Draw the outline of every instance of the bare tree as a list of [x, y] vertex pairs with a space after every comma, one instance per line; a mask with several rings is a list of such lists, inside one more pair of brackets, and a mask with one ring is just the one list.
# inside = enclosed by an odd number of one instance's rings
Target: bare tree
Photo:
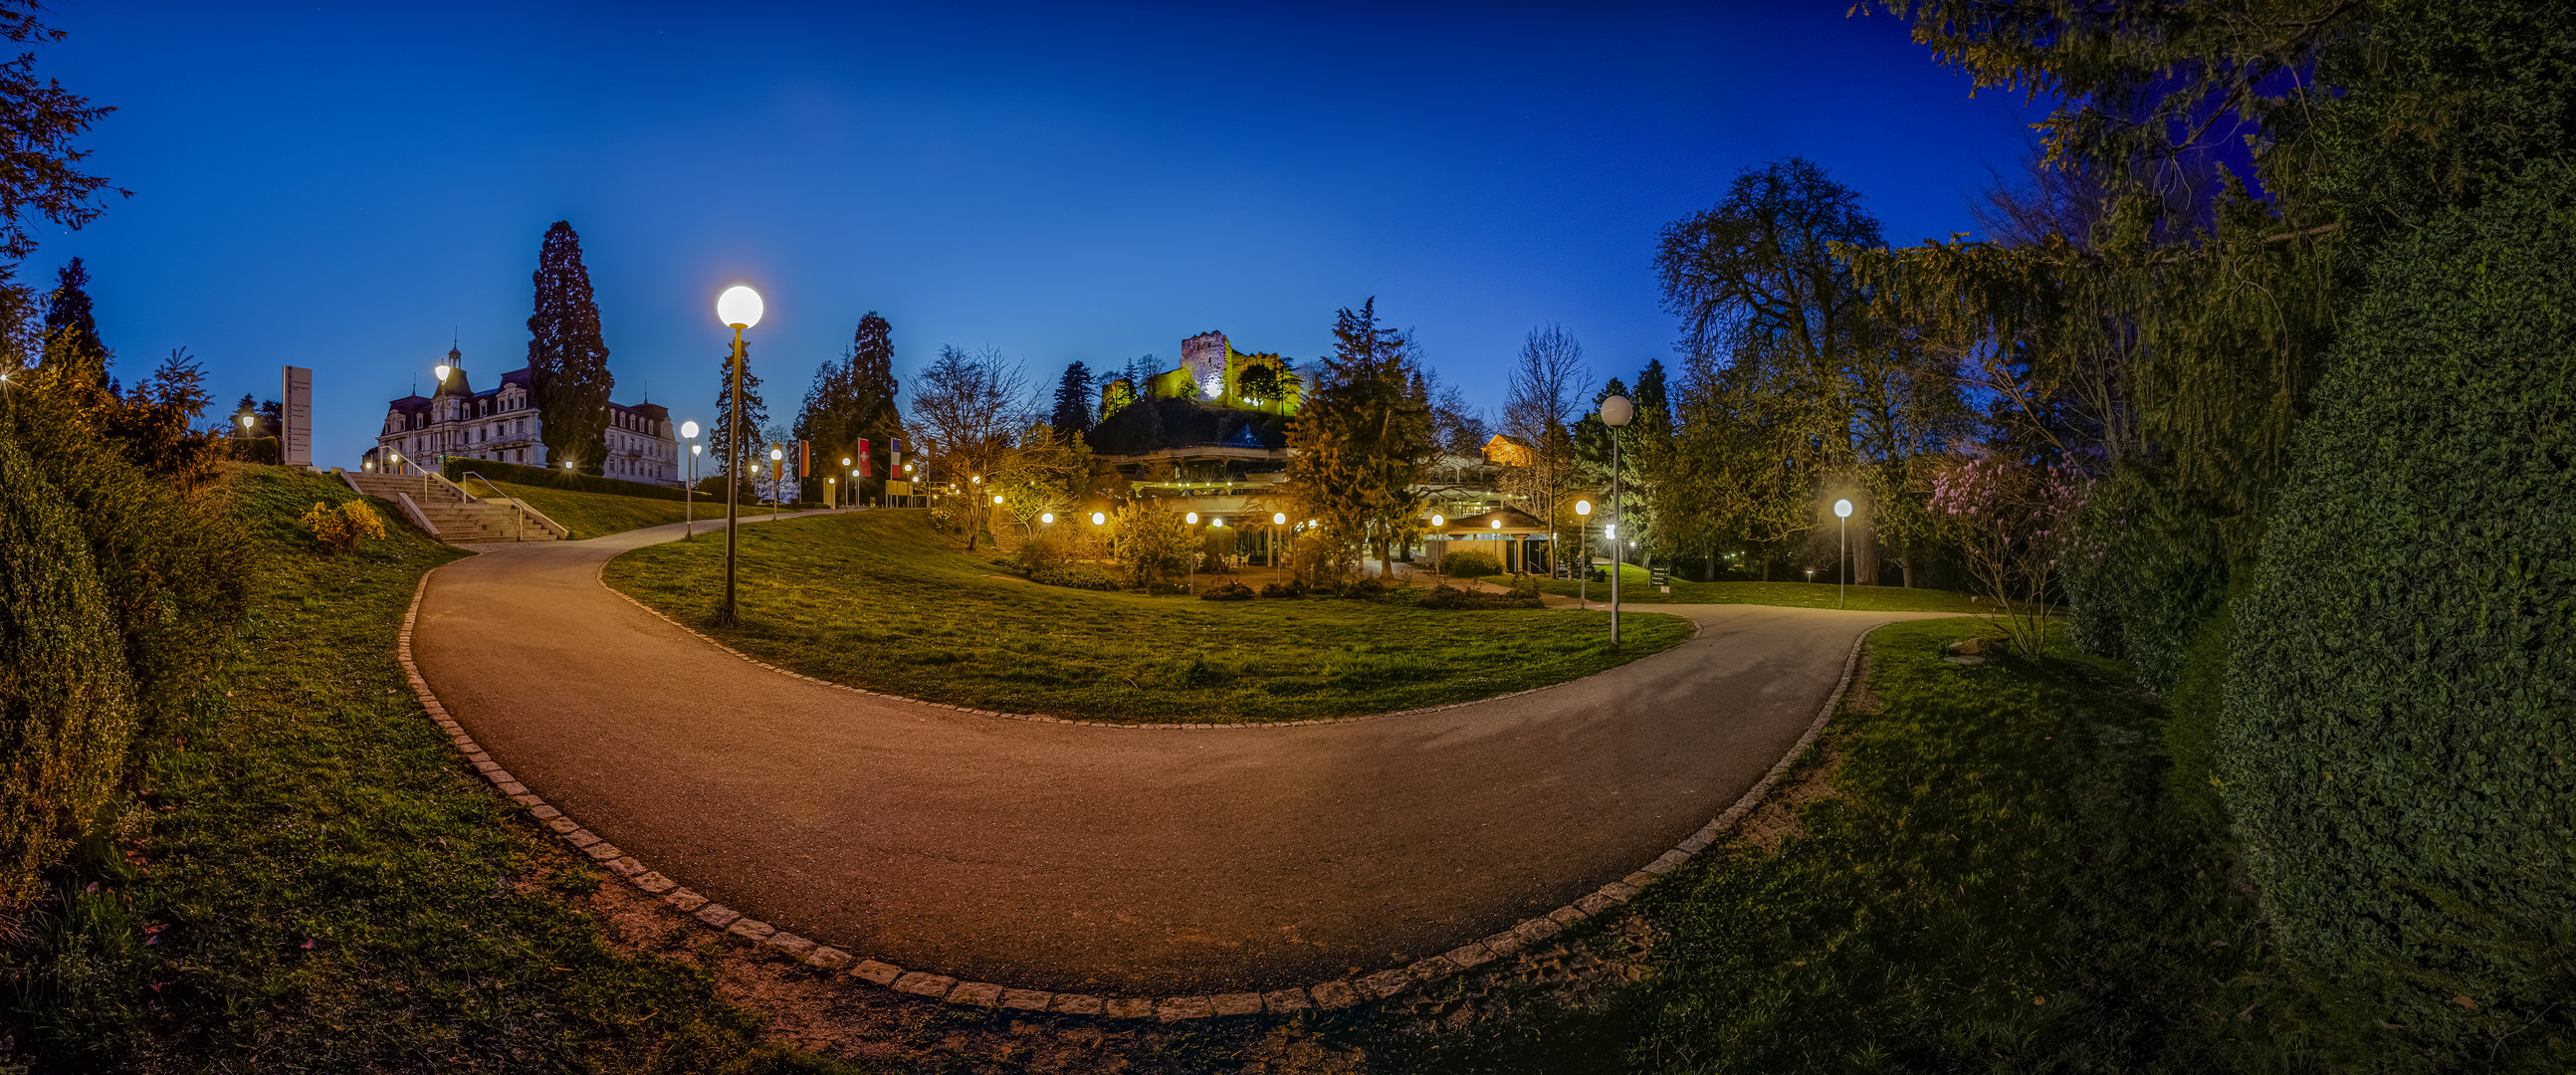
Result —
[[1555, 554], [1555, 528], [1576, 473], [1571, 427], [1582, 415], [1581, 393], [1591, 378], [1580, 343], [1558, 325], [1548, 324], [1531, 330], [1511, 372], [1502, 417], [1502, 433], [1522, 442], [1529, 449], [1523, 465], [1505, 468], [1498, 483], [1506, 494], [1519, 499], [1551, 528], [1550, 554]]
[[936, 360], [915, 379], [911, 419], [906, 423], [920, 456], [929, 463], [931, 485], [940, 491], [938, 516], [963, 528], [968, 551], [974, 549], [988, 513], [991, 495], [977, 479], [1002, 473], [1017, 456], [1020, 435], [1040, 419], [1024, 369], [1017, 363], [1006, 361], [995, 348], [972, 353], [951, 345], [943, 345]]

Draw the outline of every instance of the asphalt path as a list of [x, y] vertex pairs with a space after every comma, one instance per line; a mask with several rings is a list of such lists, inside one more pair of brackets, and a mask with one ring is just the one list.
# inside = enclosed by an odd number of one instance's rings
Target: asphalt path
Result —
[[1879, 623], [1927, 616], [1730, 605], [1657, 605], [1701, 625], [1693, 641], [1617, 669], [1542, 691], [1429, 713], [1290, 727], [1135, 729], [1008, 721], [839, 690], [757, 668], [634, 606], [598, 583], [600, 565], [621, 551], [679, 537], [663, 526], [586, 541], [499, 546], [436, 570], [425, 590], [413, 639], [415, 662], [449, 712], [521, 783], [650, 867], [744, 914], [869, 959], [1016, 987], [1095, 993], [1207, 993], [1294, 985], [1397, 966], [1496, 932], [1624, 877], [1698, 829], [1748, 790], [1799, 739], [1831, 692], [1856, 636]]

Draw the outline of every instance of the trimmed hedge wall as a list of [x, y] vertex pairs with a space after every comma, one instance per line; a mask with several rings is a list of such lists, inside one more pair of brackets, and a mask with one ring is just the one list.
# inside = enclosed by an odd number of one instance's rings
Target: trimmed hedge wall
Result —
[[450, 482], [459, 482], [466, 471], [474, 471], [494, 481], [587, 492], [679, 501], [685, 498], [681, 487], [651, 484], [584, 474], [568, 469], [557, 469], [462, 457], [449, 457], [444, 460], [442, 473]]
[[2235, 642], [2218, 766], [2251, 870], [2286, 951], [2372, 1016], [2398, 1027], [2432, 1056], [2482, 1063], [2509, 1033], [2523, 1058], [2576, 1056], [2576, 610], [2576, 272], [2576, 181], [2541, 179], [2473, 210], [2453, 212], [2387, 250], [2373, 267], [2374, 288], [2350, 316], [2295, 454], [2251, 587], [2234, 608]]

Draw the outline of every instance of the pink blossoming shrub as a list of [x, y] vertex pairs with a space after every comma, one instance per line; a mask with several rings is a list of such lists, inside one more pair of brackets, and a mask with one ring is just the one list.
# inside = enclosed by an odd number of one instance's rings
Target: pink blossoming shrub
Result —
[[1983, 598], [1999, 608], [1998, 620], [2017, 647], [2030, 654], [2040, 653], [2044, 638], [2050, 585], [2077, 547], [2074, 524], [2090, 482], [2074, 465], [2035, 466], [1986, 455], [1955, 464], [1936, 475], [1929, 503], [1934, 519], [1963, 550], [1965, 564]]

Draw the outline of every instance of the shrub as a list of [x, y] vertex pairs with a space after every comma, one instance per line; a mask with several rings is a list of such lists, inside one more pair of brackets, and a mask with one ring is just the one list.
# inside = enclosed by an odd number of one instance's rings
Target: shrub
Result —
[[[688, 497], [688, 491], [677, 485], [665, 485], [592, 475], [560, 467], [552, 468], [462, 457], [448, 457], [442, 460], [441, 473], [451, 482], [460, 481], [468, 470], [495, 481], [574, 491], [678, 501]], [[697, 489], [698, 500], [722, 504], [726, 493], [721, 475], [704, 478]], [[747, 481], [740, 502], [747, 507], [755, 501]]]
[[236, 461], [256, 464], [277, 465], [282, 462], [281, 446], [278, 438], [274, 437], [236, 438], [230, 442], [230, 457]]
[[[241, 617], [254, 560], [217, 498], [198, 494], [193, 485], [220, 439], [185, 432], [194, 373], [166, 366], [121, 402], [77, 369], [10, 370], [11, 391], [0, 393], [0, 441], [13, 442], [0, 487], [0, 509], [15, 531], [0, 542], [0, 721], [0, 757], [9, 768], [0, 789], [0, 904], [28, 896], [33, 874], [64, 846], [58, 841], [84, 834], [113, 794], [130, 787], [147, 743], [195, 702]], [[80, 590], [94, 586], [118, 659], [99, 658]], [[124, 702], [96, 693], [101, 676], [125, 680]], [[56, 519], [66, 519], [79, 540], [68, 550]]]
[[2302, 431], [2248, 591], [2231, 604], [2234, 646], [2217, 763], [2252, 873], [2284, 949], [2425, 1049], [2483, 1067], [2491, 1047], [2568, 1003], [2576, 941], [2576, 320], [2576, 182], [2557, 178], [2439, 218], [2390, 248], [2371, 266], [2375, 286], [2350, 314]]
[[1478, 606], [1468, 591], [1443, 584], [1431, 589], [1415, 602], [1419, 607], [1438, 609], [1464, 609]]
[[1495, 557], [1488, 553], [1468, 551], [1449, 553], [1443, 557], [1439, 566], [1442, 573], [1451, 577], [1481, 578], [1501, 574], [1502, 566]]
[[1383, 582], [1375, 578], [1361, 578], [1343, 589], [1343, 595], [1351, 598], [1374, 599], [1384, 595], [1388, 588]]
[[1029, 576], [1032, 581], [1043, 584], [1085, 590], [1110, 590], [1115, 588], [1115, 582], [1109, 575], [1090, 565], [1075, 563], [1060, 563], [1032, 571]]
[[364, 500], [352, 500], [341, 503], [336, 509], [318, 501], [299, 520], [318, 542], [335, 551], [350, 551], [366, 540], [379, 540], [387, 536], [383, 521]]
[[1240, 583], [1231, 583], [1208, 590], [1200, 594], [1201, 600], [1218, 601], [1245, 601], [1255, 599], [1256, 593], [1251, 588]]
[[1266, 598], [1291, 598], [1304, 596], [1305, 589], [1301, 584], [1294, 582], [1284, 584], [1273, 582], [1260, 587], [1259, 596]]
[[0, 436], [0, 546], [12, 551], [0, 559], [0, 747], [8, 778], [0, 781], [0, 907], [22, 902], [34, 891], [40, 872], [59, 859], [118, 788], [125, 756], [139, 717], [108, 593], [68, 500], [46, 481], [14, 436]]
[[1537, 577], [1523, 574], [1513, 576], [1507, 589], [1506, 596], [1512, 598], [1534, 600], [1539, 599], [1540, 593]]

